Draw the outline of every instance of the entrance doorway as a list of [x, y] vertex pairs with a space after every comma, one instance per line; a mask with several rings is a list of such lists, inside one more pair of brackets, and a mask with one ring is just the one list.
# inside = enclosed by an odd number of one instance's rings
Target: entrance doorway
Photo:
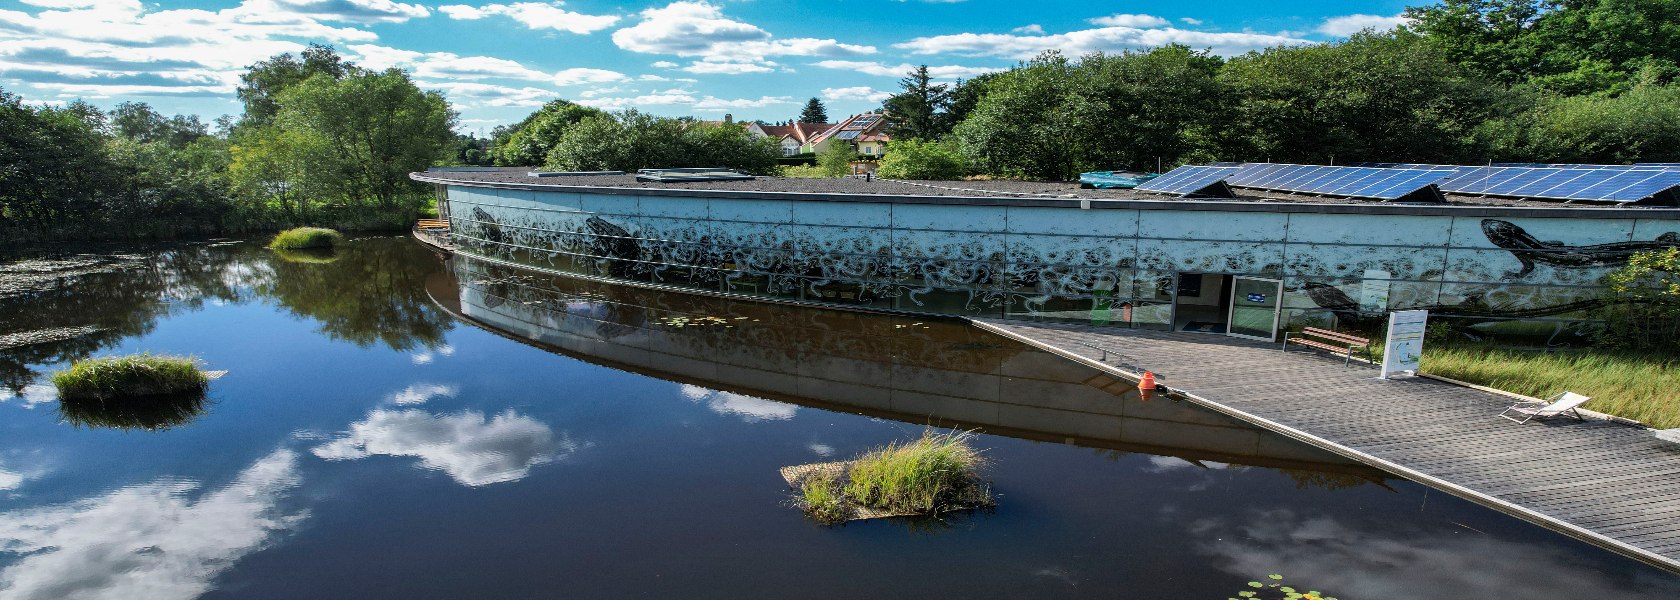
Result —
[[1217, 334], [1226, 334], [1230, 313], [1230, 293], [1232, 276], [1206, 273], [1177, 273], [1177, 288], [1174, 297], [1173, 330]]
[[1271, 341], [1275, 338], [1280, 315], [1282, 280], [1235, 276], [1232, 280], [1227, 334], [1232, 336]]

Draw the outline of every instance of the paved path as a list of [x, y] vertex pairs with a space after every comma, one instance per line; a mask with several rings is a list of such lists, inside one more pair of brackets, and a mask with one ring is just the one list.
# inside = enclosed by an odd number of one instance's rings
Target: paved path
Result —
[[[1556, 419], [1520, 425], [1496, 416], [1512, 399], [1432, 379], [1379, 380], [1371, 365], [1344, 367], [1342, 359], [1294, 348], [1282, 353], [1276, 344], [1198, 333], [1171, 333], [1073, 325], [975, 319], [978, 326], [1082, 362], [1136, 379], [1141, 370], [1151, 370], [1176, 392], [1183, 391], [1188, 400], [1272, 430], [1680, 573], [1680, 445], [1657, 440], [1649, 430], [1609, 422]], [[1107, 357], [1087, 344], [1108, 349]]]

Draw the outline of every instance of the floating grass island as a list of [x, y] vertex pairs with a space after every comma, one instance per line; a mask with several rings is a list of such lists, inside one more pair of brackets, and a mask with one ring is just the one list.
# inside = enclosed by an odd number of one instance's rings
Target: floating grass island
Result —
[[979, 477], [987, 459], [971, 445], [973, 432], [928, 433], [909, 443], [893, 443], [867, 452], [850, 461], [783, 468], [783, 476], [797, 489], [793, 502], [813, 519], [826, 524], [836, 524], [852, 520], [899, 516], [936, 516], [942, 513], [988, 507], [994, 504], [988, 484]]
[[280, 250], [331, 249], [343, 243], [345, 237], [335, 230], [315, 227], [301, 227], [283, 231], [276, 235], [269, 245], [270, 248]]
[[61, 401], [105, 401], [180, 395], [202, 395], [207, 389], [210, 376], [199, 369], [192, 358], [145, 353], [136, 355], [91, 358], [74, 362], [68, 369], [55, 373], [52, 378]]

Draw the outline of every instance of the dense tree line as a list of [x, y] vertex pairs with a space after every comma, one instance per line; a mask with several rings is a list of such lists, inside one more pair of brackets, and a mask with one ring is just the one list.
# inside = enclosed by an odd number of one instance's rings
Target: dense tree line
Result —
[[107, 113], [80, 101], [60, 106], [31, 106], [0, 89], [0, 238], [11, 244], [50, 240], [223, 234], [314, 224], [360, 229], [406, 226], [430, 199], [425, 188], [407, 179], [407, 173], [441, 162], [488, 162], [489, 142], [454, 135], [455, 114], [439, 93], [421, 91], [402, 70], [371, 71], [342, 60], [330, 47], [313, 46], [297, 57], [286, 53], [258, 63], [242, 76], [238, 96], [245, 108], [240, 118], [222, 117], [212, 128], [193, 115], [164, 116], [145, 103], [123, 102]]
[[[1220, 160], [1319, 163], [1367, 161], [1456, 163], [1511, 162], [1680, 162], [1680, 0], [1452, 0], [1408, 10], [1412, 24], [1394, 31], [1361, 33], [1334, 43], [1272, 48], [1226, 59], [1183, 46], [1072, 58], [1049, 52], [1006, 71], [958, 83], [949, 89], [931, 82], [924, 67], [913, 71], [901, 83], [903, 91], [884, 102], [896, 144], [908, 138], [952, 142], [969, 172], [1034, 179], [1069, 179], [1089, 170], [1169, 168], [1179, 164]], [[917, 146], [919, 155], [948, 164], [948, 156]], [[945, 171], [899, 164], [910, 172]]]

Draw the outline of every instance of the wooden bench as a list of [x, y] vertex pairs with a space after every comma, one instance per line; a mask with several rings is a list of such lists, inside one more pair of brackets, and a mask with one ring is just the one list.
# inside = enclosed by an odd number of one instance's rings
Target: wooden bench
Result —
[[417, 223], [417, 228], [422, 229], [448, 229], [450, 226], [449, 221], [440, 219], [420, 219]]
[[1311, 327], [1306, 327], [1300, 332], [1285, 332], [1282, 349], [1286, 351], [1287, 345], [1291, 342], [1345, 355], [1344, 367], [1350, 365], [1352, 357], [1362, 347], [1367, 360], [1374, 361], [1371, 352], [1369, 339], [1339, 332]]

